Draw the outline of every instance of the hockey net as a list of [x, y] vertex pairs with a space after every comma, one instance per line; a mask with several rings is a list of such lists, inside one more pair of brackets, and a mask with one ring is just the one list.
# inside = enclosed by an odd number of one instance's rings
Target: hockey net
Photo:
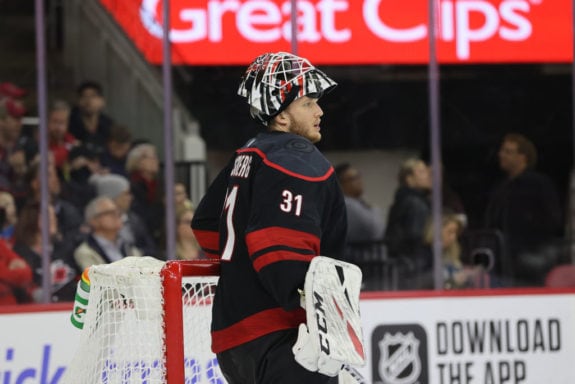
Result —
[[148, 384], [225, 383], [210, 345], [211, 306], [219, 271], [219, 264], [215, 261], [170, 261], [166, 263], [147, 257], [128, 257], [116, 263], [94, 266], [89, 269], [90, 287], [88, 304], [80, 337], [80, 345], [65, 373], [63, 383]]

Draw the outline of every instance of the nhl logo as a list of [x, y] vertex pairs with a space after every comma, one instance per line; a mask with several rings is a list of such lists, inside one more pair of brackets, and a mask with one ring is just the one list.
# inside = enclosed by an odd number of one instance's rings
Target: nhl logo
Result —
[[398, 332], [394, 334], [386, 333], [378, 344], [380, 353], [380, 357], [378, 365], [378, 373], [385, 384], [413, 384], [417, 383], [421, 373], [422, 366], [418, 351], [420, 342], [411, 331], [406, 334]]

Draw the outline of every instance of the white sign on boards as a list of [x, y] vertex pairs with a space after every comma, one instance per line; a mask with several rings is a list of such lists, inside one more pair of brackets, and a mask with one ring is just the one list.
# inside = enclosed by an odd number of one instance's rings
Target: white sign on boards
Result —
[[534, 294], [530, 295], [510, 295], [409, 298], [395, 299], [368, 299], [361, 302], [362, 317], [364, 321], [364, 334], [368, 364], [361, 371], [369, 381], [375, 384], [569, 384], [575, 383], [575, 372], [573, 368], [575, 352], [575, 294]]

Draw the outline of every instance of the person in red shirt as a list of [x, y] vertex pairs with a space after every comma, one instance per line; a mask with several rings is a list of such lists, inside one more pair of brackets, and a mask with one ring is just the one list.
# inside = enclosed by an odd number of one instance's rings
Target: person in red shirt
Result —
[[48, 118], [47, 126], [49, 141], [49, 149], [53, 154], [56, 167], [61, 174], [65, 171], [64, 167], [67, 162], [70, 150], [79, 143], [73, 135], [68, 132], [68, 128], [70, 111], [70, 106], [65, 102], [57, 99], [51, 106]]
[[9, 248], [4, 240], [0, 239], [0, 305], [13, 305], [22, 302], [30, 302], [31, 298], [29, 293], [32, 288], [33, 283], [32, 278], [33, 276], [31, 267], [17, 254]]
[[5, 241], [7, 245], [11, 248], [13, 244], [13, 238], [15, 225], [17, 221], [18, 217], [17, 218], [18, 213], [16, 208], [16, 204], [13, 196], [10, 192], [4, 191], [0, 191], [0, 239]]

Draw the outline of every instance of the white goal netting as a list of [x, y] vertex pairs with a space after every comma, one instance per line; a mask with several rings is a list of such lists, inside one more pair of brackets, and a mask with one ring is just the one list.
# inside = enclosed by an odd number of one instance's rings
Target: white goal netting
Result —
[[[68, 384], [135, 384], [224, 383], [217, 361], [210, 348], [211, 304], [218, 276], [176, 276], [178, 284], [174, 286], [166, 285], [163, 270], [165, 263], [149, 257], [128, 257], [116, 263], [94, 266], [89, 269], [90, 291], [79, 347], [66, 372], [63, 383]], [[165, 301], [169, 294], [178, 300]], [[167, 274], [173, 281], [173, 272]], [[167, 342], [167, 333], [173, 342]]]

